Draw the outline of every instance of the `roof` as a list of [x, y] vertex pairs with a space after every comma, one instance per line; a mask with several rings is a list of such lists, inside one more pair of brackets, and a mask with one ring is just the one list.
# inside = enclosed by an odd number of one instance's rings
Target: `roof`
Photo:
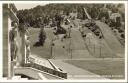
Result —
[[19, 23], [19, 20], [16, 14], [17, 10], [16, 6], [13, 4], [9, 4], [8, 11], [9, 11], [9, 15], [11, 19], [12, 20], [18, 23]]
[[9, 8], [10, 8], [14, 11], [12, 12], [17, 12], [17, 8], [16, 8], [15, 4], [9, 4]]

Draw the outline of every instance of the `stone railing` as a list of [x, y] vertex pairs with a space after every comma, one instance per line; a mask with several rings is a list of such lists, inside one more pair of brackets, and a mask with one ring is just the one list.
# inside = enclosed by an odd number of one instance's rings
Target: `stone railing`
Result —
[[24, 65], [26, 67], [30, 67], [35, 68], [44, 72], [57, 76], [62, 78], [67, 79], [67, 73], [55, 70], [41, 65], [37, 64], [33, 62], [31, 62]]

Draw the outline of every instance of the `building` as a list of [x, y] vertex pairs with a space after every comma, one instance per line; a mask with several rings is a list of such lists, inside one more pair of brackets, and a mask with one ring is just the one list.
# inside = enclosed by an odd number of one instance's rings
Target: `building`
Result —
[[39, 59], [35, 58], [29, 57], [28, 62], [26, 56], [27, 56], [26, 41], [26, 30], [24, 26], [24, 25], [19, 27], [19, 20], [16, 15], [17, 9], [14, 4], [4, 4], [3, 7], [3, 40], [3, 77], [6, 79], [12, 80], [15, 79], [38, 79], [36, 80], [42, 79], [40, 80], [49, 79], [66, 79], [67, 77], [67, 73], [64, 72], [58, 68], [51, 62], [48, 60], [43, 59], [41, 60], [50, 65], [50, 67], [48, 67], [42, 64], [36, 62], [39, 62]]
[[[3, 52], [4, 50], [3, 63], [4, 65], [3, 70], [3, 74], [4, 76], [10, 78], [10, 80], [13, 76], [13, 68], [17, 63], [22, 64], [24, 59], [25, 59], [24, 52], [25, 54], [25, 50], [24, 46], [25, 46], [24, 42], [21, 42], [24, 40], [24, 36], [21, 33], [18, 26], [19, 24], [19, 20], [16, 15], [17, 10], [14, 4], [4, 4], [3, 7], [3, 21], [4, 19], [3, 23], [4, 27], [3, 28], [4, 32], [3, 30], [4, 35], [3, 36], [5, 37], [3, 41], [4, 41], [3, 48], [4, 46], [4, 48]], [[15, 53], [14, 53], [16, 57], [15, 60], [16, 58], [15, 62], [13, 59], [12, 61], [12, 56], [15, 56], [13, 55], [12, 54], [12, 48], [14, 48], [15, 46], [15, 49], [13, 49], [13, 53], [15, 50]], [[15, 35], [13, 39], [12, 36], [10, 39], [10, 35], [12, 35], [16, 34]], [[14, 25], [16, 22], [17, 26], [17, 27]], [[13, 31], [14, 30], [13, 32], [15, 33], [13, 34], [12, 33], [12, 29]], [[15, 43], [14, 43], [14, 39], [15, 41]], [[15, 44], [16, 44], [17, 45], [13, 45]], [[15, 30], [14, 29], [15, 27]]]

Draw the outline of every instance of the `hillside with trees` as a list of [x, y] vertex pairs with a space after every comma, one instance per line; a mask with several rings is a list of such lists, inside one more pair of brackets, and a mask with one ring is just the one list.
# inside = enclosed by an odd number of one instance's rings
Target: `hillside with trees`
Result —
[[[37, 27], [39, 22], [39, 19], [37, 19], [41, 17], [43, 18], [42, 21], [47, 17], [52, 18], [57, 14], [59, 14], [62, 12], [64, 13], [62, 14], [69, 15], [70, 12], [75, 11], [78, 13], [78, 17], [81, 18], [82, 18], [83, 14], [83, 8], [86, 8], [90, 15], [93, 17], [94, 15], [96, 16], [98, 16], [94, 14], [98, 14], [98, 11], [96, 11], [95, 10], [100, 10], [98, 9], [104, 6], [101, 4], [48, 4], [44, 6], [41, 6], [39, 5], [35, 7], [30, 9], [20, 10], [17, 12], [17, 15], [20, 21], [20, 23], [24, 23], [28, 24], [32, 27], [35, 27], [33, 26]], [[92, 11], [95, 11], [93, 14], [90, 12], [94, 12]], [[91, 10], [92, 8], [93, 10]]]

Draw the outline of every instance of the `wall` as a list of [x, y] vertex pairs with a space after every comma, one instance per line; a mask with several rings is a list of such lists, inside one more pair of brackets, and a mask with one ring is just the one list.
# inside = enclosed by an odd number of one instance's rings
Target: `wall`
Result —
[[8, 5], [6, 4], [4, 4], [3, 9], [3, 75], [5, 78], [8, 74], [7, 70], [8, 72], [8, 16], [7, 9]]

